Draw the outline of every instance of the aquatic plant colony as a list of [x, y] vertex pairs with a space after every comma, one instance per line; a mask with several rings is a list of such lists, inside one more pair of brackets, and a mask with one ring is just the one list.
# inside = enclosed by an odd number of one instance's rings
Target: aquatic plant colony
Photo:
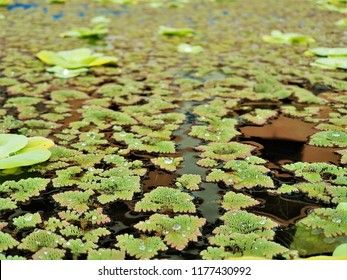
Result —
[[99, 0], [21, 1], [1, 0], [0, 7], [0, 259], [58, 260], [63, 259], [201, 259], [208, 260], [231, 259], [347, 259], [347, 95], [346, 0], [162, 0]]

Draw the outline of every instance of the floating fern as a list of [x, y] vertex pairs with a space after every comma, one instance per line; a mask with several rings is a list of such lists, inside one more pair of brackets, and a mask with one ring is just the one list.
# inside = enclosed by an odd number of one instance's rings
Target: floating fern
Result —
[[38, 224], [42, 222], [41, 217], [39, 213], [31, 214], [32, 213], [28, 213], [26, 214], [13, 219], [13, 224], [19, 229], [30, 228], [34, 227]]
[[300, 255], [304, 256], [309, 255], [327, 253], [331, 253], [339, 245], [347, 242], [347, 212], [341, 203], [335, 209], [327, 208], [319, 208], [314, 210], [305, 218], [296, 223], [297, 229], [292, 243], [291, 248], [299, 251]]
[[6, 210], [10, 210], [18, 208], [17, 207], [17, 206], [16, 202], [15, 202], [9, 198], [0, 198], [0, 211]]
[[83, 238], [82, 239], [86, 241], [89, 241], [95, 243], [99, 242], [100, 237], [109, 236], [111, 233], [108, 229], [100, 227], [99, 228], [93, 229], [85, 233]]
[[139, 229], [146, 232], [155, 232], [157, 236], [164, 236], [164, 241], [170, 246], [179, 250], [183, 250], [187, 246], [189, 241], [197, 241], [197, 237], [201, 235], [200, 229], [205, 223], [205, 219], [187, 215], [179, 215], [171, 218], [167, 215], [157, 214], [153, 214], [148, 220], [144, 222], [140, 222], [135, 225], [135, 228]]
[[87, 259], [90, 260], [124, 260], [125, 258], [125, 252], [123, 251], [112, 249], [105, 249], [101, 248], [97, 250], [92, 249], [88, 251], [88, 254]]
[[278, 113], [276, 110], [262, 109], [256, 108], [258, 109], [256, 109], [250, 113], [245, 114], [240, 116], [241, 118], [246, 120], [247, 121], [257, 125], [263, 125], [271, 118], [277, 117]]
[[171, 158], [173, 157], [159, 157], [157, 158], [152, 158], [151, 161], [154, 164], [158, 166], [162, 169], [173, 172], [174, 170], [175, 172], [177, 168], [183, 160], [183, 158], [181, 157]]
[[33, 259], [36, 260], [61, 260], [64, 258], [66, 251], [62, 249], [54, 248], [44, 248], [46, 247], [42, 248], [34, 254], [32, 256]]
[[92, 190], [88, 190], [84, 192], [80, 191], [68, 191], [61, 193], [60, 193], [53, 195], [53, 199], [57, 202], [63, 206], [67, 207], [68, 209], [77, 211], [78, 213], [82, 213], [87, 211], [89, 209], [89, 205], [88, 205], [90, 198], [94, 193]]
[[335, 176], [331, 176], [327, 179], [330, 181], [337, 184], [343, 184], [345, 176], [347, 175], [347, 168], [339, 167], [335, 165], [322, 162], [311, 163], [301, 162], [295, 162], [297, 163], [283, 165], [284, 168], [295, 173], [296, 176], [301, 177], [305, 179], [310, 182], [318, 182], [323, 180], [323, 174], [327, 175], [329, 174]]
[[[221, 255], [227, 258], [236, 258], [244, 256], [245, 258], [250, 257], [261, 257], [271, 259], [277, 256], [283, 255], [289, 252], [289, 250], [276, 242], [270, 241], [265, 238], [260, 238], [255, 234], [243, 234], [235, 233], [230, 236], [219, 235], [209, 238], [210, 243], [214, 245], [220, 246], [223, 250]], [[211, 255], [208, 250], [201, 253], [204, 259], [208, 259]]]
[[196, 149], [203, 152], [200, 156], [200, 157], [205, 158], [215, 159], [217, 160], [228, 161], [239, 158], [245, 158], [251, 156], [251, 152], [256, 149], [256, 147], [249, 145], [236, 142], [231, 142], [227, 143], [210, 143], [206, 146], [198, 146]]
[[19, 256], [15, 255], [17, 256], [6, 255], [6, 256], [2, 254], [0, 254], [0, 260], [26, 260], [26, 258], [24, 257]]
[[6, 233], [0, 231], [0, 252], [2, 252], [12, 248], [18, 245], [19, 243], [18, 241], [13, 238], [10, 234]]
[[309, 144], [312, 145], [326, 147], [347, 147], [347, 133], [346, 133], [342, 131], [323, 131], [313, 134], [310, 138]]
[[260, 216], [255, 215], [242, 210], [238, 210], [234, 211], [230, 211], [226, 213], [220, 218], [225, 224], [214, 229], [213, 233], [220, 235], [224, 235], [229, 236], [234, 233], [250, 234], [249, 233], [255, 234], [259, 237], [262, 237], [268, 239], [272, 239], [275, 233], [272, 229], [278, 225], [268, 218]]
[[79, 255], [83, 254], [86, 254], [90, 249], [94, 249], [97, 248], [97, 245], [90, 241], [83, 242], [81, 239], [71, 239], [69, 240], [63, 244], [63, 247], [70, 250], [75, 260]]
[[29, 178], [27, 179], [22, 179], [18, 182], [14, 181], [6, 181], [1, 185], [0, 186], [0, 192], [6, 193], [9, 194], [11, 199], [17, 202], [24, 202], [28, 200], [32, 197], [40, 195], [40, 191], [46, 190], [45, 189], [50, 180], [46, 179], [38, 178]]
[[202, 182], [201, 177], [200, 175], [196, 174], [184, 174], [179, 178], [178, 178], [176, 183], [175, 184], [178, 188], [183, 189], [194, 190], [198, 190], [199, 188], [199, 184]]
[[237, 193], [230, 191], [223, 196], [223, 199], [221, 203], [223, 208], [226, 210], [240, 210], [238, 209], [254, 206], [260, 203], [260, 202], [250, 197], [240, 193]]
[[184, 212], [182, 213], [188, 212], [192, 213], [196, 211], [195, 206], [192, 202], [192, 198], [188, 193], [184, 193], [179, 190], [166, 187], [158, 187], [149, 193], [146, 193], [141, 201], [137, 202], [135, 206], [135, 211], [142, 211], [146, 212], [147, 211], [170, 210], [174, 212]]
[[216, 167], [218, 164], [219, 163], [215, 160], [208, 158], [204, 158], [199, 160], [195, 163], [198, 165], [204, 167], [211, 167], [209, 168]]
[[158, 237], [135, 238], [131, 235], [126, 234], [117, 236], [117, 242], [116, 246], [120, 248], [124, 251], [131, 256], [133, 256], [138, 259], [150, 259], [157, 255], [158, 251], [162, 251], [167, 249], [167, 247], [162, 240]]
[[36, 252], [42, 248], [45, 247], [51, 248], [55, 248], [61, 245], [65, 242], [64, 238], [50, 231], [44, 230], [35, 230], [35, 231], [31, 233], [23, 239], [22, 238], [21, 244], [17, 247], [20, 249], [28, 250], [32, 252]]

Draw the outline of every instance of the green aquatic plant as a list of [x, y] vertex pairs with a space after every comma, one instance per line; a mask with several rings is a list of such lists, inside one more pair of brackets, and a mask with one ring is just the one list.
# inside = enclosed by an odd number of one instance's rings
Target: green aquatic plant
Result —
[[260, 202], [259, 201], [254, 199], [249, 196], [245, 195], [241, 193], [236, 193], [232, 191], [228, 191], [223, 197], [222, 202], [221, 200], [222, 207], [223, 209], [228, 210], [237, 210], [254, 206], [259, 204]]
[[333, 252], [332, 256], [337, 256], [335, 257], [342, 256], [346, 257], [347, 255], [347, 243], [343, 243], [345, 244], [339, 244], [341, 245], [337, 246]]
[[329, 208], [321, 208], [315, 209], [306, 217], [295, 224], [297, 229], [293, 241], [291, 245], [291, 249], [298, 250], [300, 255], [303, 256], [326, 253], [332, 253], [337, 246], [347, 242], [347, 212], [344, 206], [345, 203], [340, 203], [335, 209]]
[[125, 251], [120, 250], [100, 248], [96, 250], [92, 249], [89, 250], [88, 253], [87, 259], [90, 260], [124, 260], [125, 258]]
[[37, 178], [29, 178], [27, 179], [22, 179], [18, 181], [7, 180], [0, 185], [0, 192], [9, 195], [10, 199], [16, 202], [26, 202], [31, 198], [35, 196], [39, 196], [41, 191], [45, 190], [47, 185], [50, 181], [49, 179]]
[[62, 260], [65, 256], [66, 250], [55, 248], [43, 247], [32, 255], [32, 259], [35, 260]]
[[334, 69], [339, 68], [343, 69], [347, 69], [347, 48], [334, 48], [320, 47], [318, 48], [310, 49], [304, 53], [307, 55], [314, 55], [322, 57], [317, 59], [313, 62], [310, 64], [313, 66], [317, 66], [323, 68]]
[[7, 255], [5, 256], [4, 254], [0, 254], [0, 260], [27, 260], [25, 259], [27, 258], [16, 255], [15, 256]]
[[177, 46], [177, 51], [181, 53], [193, 54], [197, 54], [203, 52], [204, 50], [204, 48], [200, 46], [195, 46], [183, 43]]
[[116, 246], [131, 256], [133, 256], [138, 259], [150, 259], [159, 253], [157, 251], [163, 251], [167, 249], [167, 247], [163, 241], [158, 237], [153, 237], [135, 238], [131, 235], [127, 234], [117, 235], [117, 242]]
[[98, 246], [94, 243], [89, 241], [85, 241], [85, 242], [80, 239], [69, 239], [68, 241], [63, 243], [63, 247], [70, 250], [71, 254], [72, 254], [74, 259], [77, 259], [77, 257], [83, 254], [87, 254], [90, 249], [96, 249], [97, 247]]
[[280, 44], [309, 44], [315, 42], [315, 41], [312, 37], [304, 35], [297, 33], [284, 33], [278, 30], [273, 30], [270, 35], [265, 35], [261, 38], [266, 42]]
[[251, 156], [251, 152], [255, 150], [256, 147], [249, 145], [237, 142], [230, 142], [226, 143], [210, 143], [207, 145], [200, 145], [195, 149], [202, 152], [199, 156], [203, 158], [207, 158], [219, 160], [224, 161], [228, 161], [233, 160], [239, 158], [245, 158]]
[[80, 213], [86, 212], [89, 208], [89, 203], [90, 197], [95, 193], [91, 190], [87, 190], [83, 192], [81, 191], [68, 191], [56, 194], [52, 196], [55, 201], [71, 210], [74, 210]]
[[139, 212], [144, 211], [142, 212], [155, 211], [166, 211], [168, 210], [174, 212], [190, 213], [194, 213], [196, 210], [195, 206], [192, 202], [193, 198], [188, 194], [180, 191], [180, 190], [164, 187], [159, 186], [150, 192], [145, 194], [143, 199], [136, 203], [135, 207], [135, 211]]
[[0, 134], [0, 169], [11, 169], [23, 166], [27, 166], [35, 164], [42, 162], [47, 161], [51, 155], [51, 153], [48, 149], [54, 145], [54, 142], [46, 138], [42, 137], [27, 137], [22, 135], [10, 134]]
[[335, 152], [341, 155], [341, 159], [340, 160], [342, 164], [347, 164], [347, 149], [343, 149], [345, 150], [340, 150]]
[[47, 71], [51, 71], [55, 73], [59, 77], [66, 78], [72, 76], [70, 75], [76, 76], [82, 73], [87, 71], [89, 67], [98, 66], [108, 64], [116, 64], [119, 60], [115, 57], [109, 56], [105, 56], [101, 53], [93, 53], [91, 49], [85, 48], [78, 48], [80, 49], [75, 49], [64, 51], [55, 52], [43, 50], [36, 54], [39, 59], [47, 64], [54, 65], [54, 67], [48, 68]]
[[308, 107], [300, 108], [300, 109], [294, 106], [290, 105], [285, 105], [281, 106], [281, 112], [286, 115], [293, 117], [301, 118], [304, 117], [312, 117], [318, 114], [320, 110], [320, 107]]
[[104, 36], [108, 33], [108, 28], [102, 23], [96, 25], [91, 28], [84, 27], [78, 28], [72, 30], [66, 31], [60, 34], [61, 37], [65, 37], [84, 38], [100, 38]]
[[20, 241], [22, 242], [18, 245], [18, 249], [27, 250], [31, 251], [32, 252], [36, 252], [40, 250], [42, 248], [56, 248], [60, 245], [64, 244], [66, 242], [63, 237], [50, 231], [44, 230], [35, 230]]
[[313, 134], [310, 138], [309, 144], [311, 145], [326, 147], [343, 147], [341, 148], [347, 147], [347, 133], [346, 133], [342, 131], [323, 131]]
[[263, 109], [256, 108], [255, 110], [250, 113], [245, 114], [240, 116], [240, 118], [257, 125], [263, 125], [268, 122], [268, 120], [277, 116], [278, 114], [279, 113], [275, 110]]
[[[297, 162], [295, 163], [282, 165], [284, 169], [294, 172], [295, 176], [302, 177], [306, 180], [312, 183], [322, 181], [324, 176], [325, 180], [338, 184], [341, 180], [343, 182], [345, 177], [347, 174], [347, 168], [340, 167], [332, 164], [321, 162], [308, 163], [306, 162]], [[326, 175], [330, 175], [329, 177]]]
[[196, 32], [192, 29], [188, 28], [176, 28], [165, 26], [160, 26], [158, 32], [159, 35], [172, 36], [185, 37], [189, 37], [195, 35]]
[[73, 101], [73, 100], [86, 99], [90, 96], [89, 95], [83, 92], [76, 90], [67, 89], [64, 89], [60, 90], [55, 90], [50, 93], [51, 97], [52, 100], [60, 102]]
[[197, 174], [183, 174], [182, 176], [177, 179], [175, 184], [178, 188], [182, 189], [193, 190], [199, 190], [199, 185], [202, 181], [201, 176]]
[[200, 253], [203, 259], [209, 260], [213, 260], [230, 259], [244, 257], [244, 259], [251, 259], [255, 257], [261, 258], [272, 259], [277, 256], [283, 256], [290, 251], [283, 246], [275, 242], [268, 240], [264, 238], [260, 238], [255, 234], [249, 234], [245, 235], [243, 234], [235, 233], [230, 236], [226, 236], [220, 235], [209, 238], [210, 244], [216, 245], [221, 247], [208, 247], [207, 250], [204, 250]]
[[215, 160], [208, 158], [204, 158], [199, 160], [195, 163], [198, 165], [204, 167], [210, 167], [210, 168], [218, 166], [218, 162]]
[[336, 26], [347, 27], [347, 18], [343, 18], [345, 19], [341, 19], [335, 22], [335, 24]]
[[93, 24], [97, 24], [96, 25], [100, 24], [104, 24], [106, 25], [110, 23], [111, 21], [112, 20], [108, 18], [103, 15], [98, 16], [94, 17], [89, 21]]
[[272, 240], [275, 234], [276, 233], [272, 230], [279, 225], [270, 219], [265, 217], [256, 215], [243, 210], [233, 210], [227, 212], [222, 216], [220, 218], [224, 224], [214, 229], [213, 233], [218, 235], [222, 235], [229, 236], [235, 233], [245, 234], [253, 234], [260, 238], [264, 238]]
[[149, 219], [144, 222], [142, 221], [136, 224], [134, 227], [142, 231], [147, 232], [155, 232], [157, 236], [163, 236], [165, 241], [169, 246], [178, 250], [182, 250], [188, 245], [189, 241], [197, 241], [198, 237], [202, 235], [200, 228], [204, 225], [206, 221], [204, 218], [200, 218], [188, 215], [179, 215], [171, 218], [167, 215], [157, 214], [152, 214]]
[[42, 223], [41, 216], [39, 213], [33, 213], [35, 214], [28, 213], [26, 214], [13, 219], [13, 223], [16, 227], [17, 229], [32, 228], [36, 226], [38, 224]]
[[168, 157], [159, 157], [157, 158], [151, 158], [151, 161], [154, 165], [159, 166], [160, 169], [163, 169], [172, 172], [176, 171], [177, 167], [180, 165], [183, 160], [183, 158], [181, 157], [174, 157], [176, 158]]
[[12, 248], [18, 245], [19, 243], [18, 241], [13, 238], [10, 234], [0, 231], [0, 252], [2, 252]]
[[3, 6], [7, 6], [13, 3], [13, 0], [0, 0], [0, 7]]
[[15, 202], [9, 198], [0, 198], [0, 211], [8, 210], [12, 210], [17, 208], [17, 206], [16, 202]]

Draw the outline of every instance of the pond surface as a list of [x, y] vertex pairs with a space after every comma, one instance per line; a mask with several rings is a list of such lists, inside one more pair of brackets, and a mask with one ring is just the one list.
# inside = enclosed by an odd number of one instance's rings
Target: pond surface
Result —
[[[6, 7], [0, 7], [0, 133], [47, 137], [55, 142], [50, 159], [46, 162], [18, 170], [13, 174], [3, 171], [0, 180], [0, 246], [1, 258], [53, 259], [218, 259], [258, 257], [272, 259], [294, 259], [321, 255], [330, 256], [337, 246], [347, 242], [347, 212], [339, 209], [347, 202], [347, 124], [346, 71], [342, 69], [324, 69], [310, 65], [317, 58], [303, 54], [309, 49], [317, 47], [345, 47], [346, 27], [333, 24], [343, 17], [342, 13], [320, 9], [313, 1], [282, 0], [188, 1], [141, 1], [129, 5], [98, 1], [68, 1], [62, 4], [49, 4], [45, 1], [18, 1]], [[45, 70], [50, 66], [39, 60], [36, 54], [44, 50], [57, 52], [85, 47], [118, 60], [116, 64], [91, 67], [79, 75], [67, 79]], [[272, 44], [261, 39], [274, 30], [298, 33], [312, 37], [316, 41], [306, 44]], [[94, 27], [91, 19], [103, 15], [106, 34], [85, 38], [62, 36], [69, 30]], [[157, 33], [161, 26], [189, 29], [193, 34], [180, 36]], [[203, 47], [199, 53], [184, 53], [177, 51], [180, 44]]]

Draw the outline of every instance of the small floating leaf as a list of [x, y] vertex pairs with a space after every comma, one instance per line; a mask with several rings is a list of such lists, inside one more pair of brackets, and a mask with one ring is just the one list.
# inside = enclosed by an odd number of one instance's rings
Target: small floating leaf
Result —
[[28, 213], [26, 214], [13, 219], [13, 224], [19, 229], [30, 228], [34, 227], [38, 224], [42, 222], [41, 217], [39, 213], [31, 214], [32, 213]]
[[10, 234], [6, 233], [0, 231], [0, 252], [2, 252], [12, 248], [18, 245], [19, 243], [18, 241], [13, 238]]
[[42, 248], [34, 254], [33, 254], [32, 258], [35, 260], [62, 260], [65, 255], [66, 251], [62, 249], [52, 248], [44, 248], [46, 247]]
[[59, 35], [62, 37], [69, 37], [80, 38], [97, 37], [101, 37], [107, 34], [108, 32], [108, 28], [102, 23], [100, 24], [98, 24], [91, 28], [89, 28], [83, 27], [67, 31], [64, 32]]
[[158, 237], [135, 238], [131, 235], [126, 234], [122, 235], [118, 235], [117, 238], [118, 243], [115, 245], [120, 248], [131, 256], [133, 256], [139, 259], [150, 259], [159, 253], [157, 251], [162, 251], [167, 249], [167, 247], [162, 240]]
[[80, 191], [68, 191], [60, 193], [53, 195], [53, 199], [57, 202], [63, 206], [64, 206], [71, 210], [75, 210], [79, 213], [81, 213], [86, 212], [89, 208], [88, 204], [90, 197], [95, 193], [91, 190], [88, 190], [84, 192]]
[[240, 193], [237, 193], [230, 191], [223, 196], [223, 199], [221, 203], [223, 208], [226, 210], [240, 210], [238, 209], [254, 206], [260, 203], [260, 202], [250, 197]]
[[155, 211], [168, 209], [174, 212], [184, 212], [182, 213], [188, 212], [193, 213], [196, 211], [195, 206], [192, 202], [192, 198], [189, 194], [182, 192], [179, 190], [166, 187], [158, 187], [149, 193], [146, 193], [141, 201], [137, 202], [135, 206], [135, 211], [142, 211], [146, 212], [151, 211]]
[[97, 250], [92, 249], [88, 251], [88, 254], [87, 259], [90, 260], [124, 260], [125, 258], [125, 251], [123, 251], [112, 249], [105, 249], [101, 248]]
[[263, 36], [263, 40], [266, 42], [281, 44], [307, 44], [315, 42], [315, 40], [311, 37], [307, 36], [297, 33], [284, 33], [278, 30], [273, 30], [270, 36], [268, 35]]
[[178, 178], [175, 184], [178, 188], [183, 189], [194, 190], [198, 190], [199, 188], [199, 184], [202, 182], [201, 177], [200, 175], [196, 174], [184, 174], [179, 178]]
[[174, 170], [175, 172], [177, 168], [183, 160], [183, 158], [181, 157], [171, 158], [173, 157], [159, 157], [157, 158], [152, 158], [151, 161], [154, 164], [158, 166], [162, 169], [173, 172]]
[[187, 28], [176, 28], [164, 26], [160, 26], [158, 33], [159, 35], [172, 36], [177, 36], [181, 37], [192, 36], [196, 33], [195, 32], [193, 29]]
[[21, 244], [17, 247], [20, 249], [28, 250], [32, 252], [36, 252], [42, 248], [45, 247], [51, 248], [55, 248], [63, 244], [65, 240], [59, 235], [56, 234], [46, 230], [35, 230], [35, 231], [26, 236], [23, 240], [22, 238]]
[[347, 147], [347, 133], [346, 133], [342, 131], [323, 131], [313, 134], [310, 138], [309, 144], [317, 146], [330, 147]]
[[199, 46], [194, 46], [187, 44], [184, 43], [177, 46], [177, 48], [178, 52], [183, 53], [187, 53], [196, 54], [200, 53], [204, 51], [203, 47]]
[[156, 232], [156, 236], [164, 236], [164, 241], [170, 246], [179, 250], [183, 250], [187, 246], [189, 241], [197, 241], [197, 237], [202, 235], [200, 231], [200, 227], [202, 227], [206, 221], [205, 219], [187, 215], [179, 215], [172, 218], [166, 215], [157, 214], [153, 214], [148, 220], [144, 222], [140, 222], [135, 225], [135, 228], [145, 231], [152, 232]]

